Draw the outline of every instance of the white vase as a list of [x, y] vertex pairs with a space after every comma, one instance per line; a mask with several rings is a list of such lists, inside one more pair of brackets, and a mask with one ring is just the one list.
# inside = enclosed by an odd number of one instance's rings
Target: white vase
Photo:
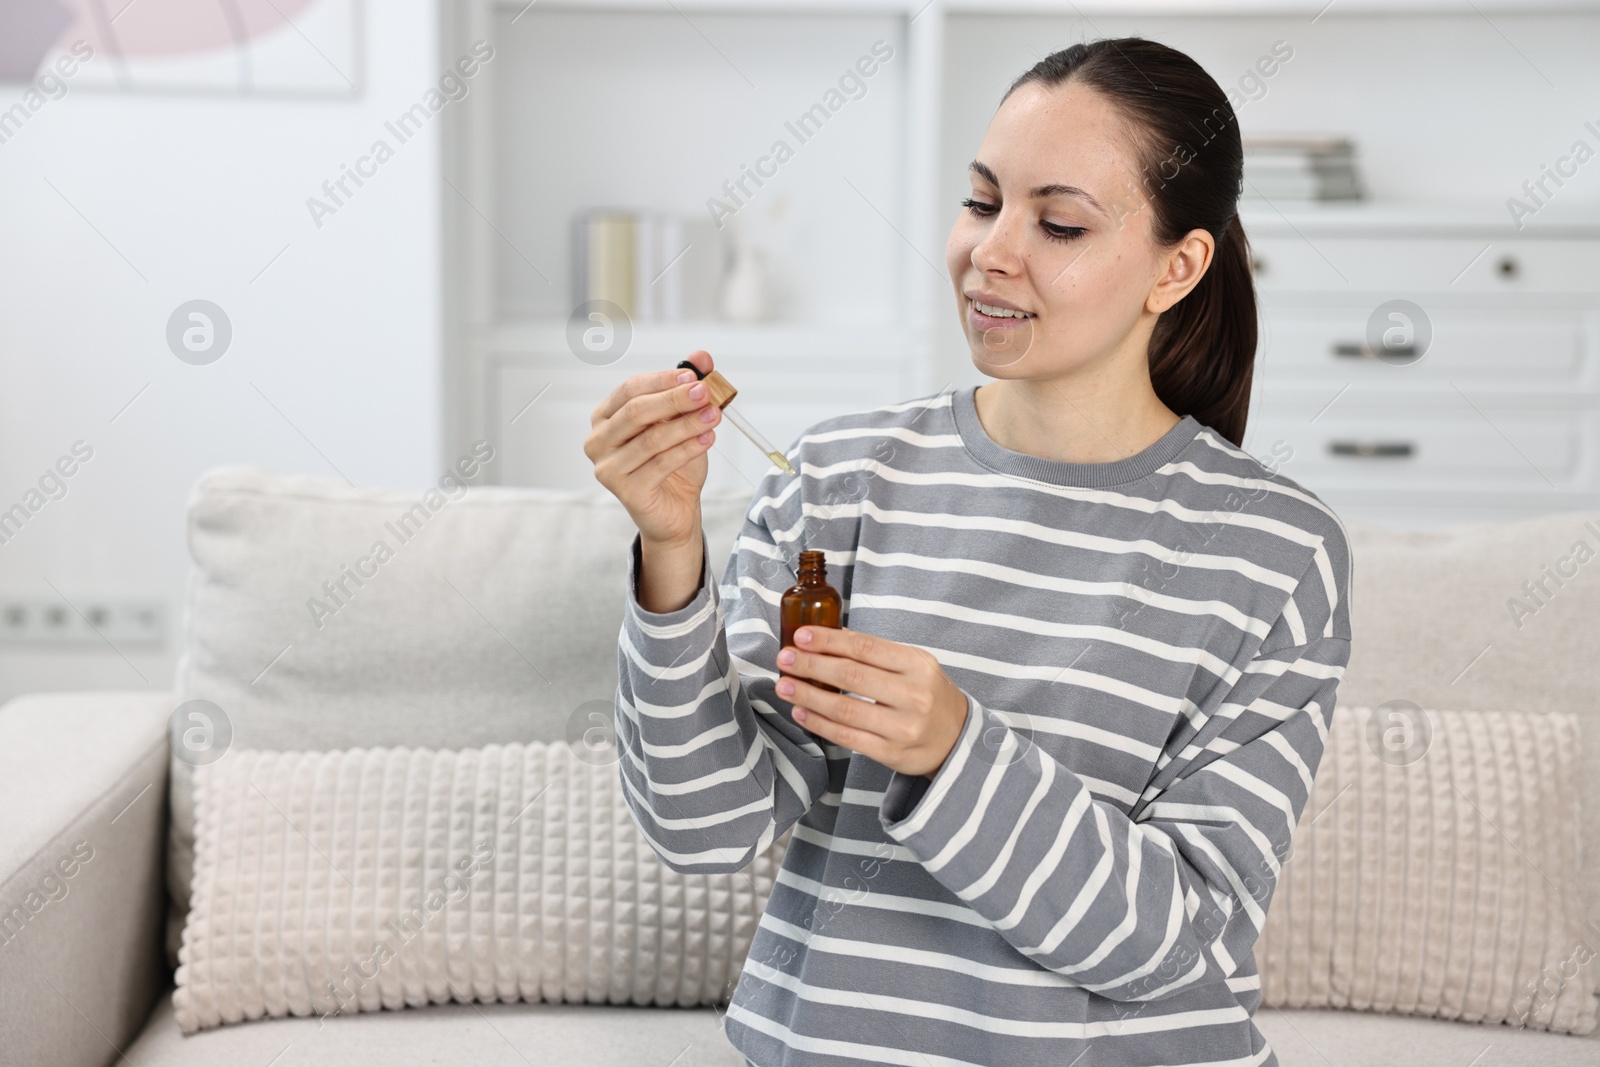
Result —
[[767, 280], [763, 254], [760, 248], [739, 242], [735, 247], [733, 264], [723, 283], [720, 302], [720, 311], [725, 320], [737, 322], [757, 322], [767, 317]]

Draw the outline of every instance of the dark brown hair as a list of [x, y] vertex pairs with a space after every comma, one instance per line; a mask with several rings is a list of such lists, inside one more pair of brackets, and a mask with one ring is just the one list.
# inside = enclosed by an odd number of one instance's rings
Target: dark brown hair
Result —
[[1195, 288], [1159, 316], [1149, 345], [1149, 369], [1154, 392], [1178, 415], [1189, 414], [1236, 445], [1243, 445], [1257, 341], [1257, 309], [1247, 240], [1236, 210], [1242, 187], [1242, 146], [1235, 113], [1223, 90], [1191, 57], [1168, 46], [1134, 36], [1074, 44], [1049, 55], [1014, 80], [1001, 102], [1022, 85], [1036, 82], [1051, 88], [1073, 80], [1102, 93], [1125, 118], [1136, 153], [1135, 166], [1152, 209], [1151, 230], [1160, 247], [1171, 248], [1192, 229], [1206, 229], [1217, 242], [1213, 259]]

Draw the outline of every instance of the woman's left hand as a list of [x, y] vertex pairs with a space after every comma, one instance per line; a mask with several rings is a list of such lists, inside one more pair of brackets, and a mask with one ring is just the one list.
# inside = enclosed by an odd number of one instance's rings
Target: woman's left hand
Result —
[[[935, 776], [963, 731], [968, 711], [967, 695], [948, 677], [932, 654], [922, 649], [849, 629], [804, 625], [795, 631], [795, 645], [779, 649], [777, 695], [794, 703], [794, 720], [821, 737], [860, 753], [903, 774]], [[827, 683], [849, 692], [833, 693], [811, 684], [806, 679]]]

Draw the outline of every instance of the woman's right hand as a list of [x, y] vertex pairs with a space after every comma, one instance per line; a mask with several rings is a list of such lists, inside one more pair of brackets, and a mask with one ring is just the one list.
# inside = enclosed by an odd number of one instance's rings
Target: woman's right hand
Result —
[[[681, 384], [677, 378], [692, 373], [683, 368], [632, 375], [616, 387], [591, 413], [592, 430], [584, 441], [584, 452], [594, 465], [594, 477], [624, 505], [645, 541], [659, 545], [698, 546], [700, 533], [700, 494], [707, 478], [707, 458], [722, 411], [711, 401], [704, 383], [694, 379]], [[709, 353], [698, 349], [688, 357], [703, 374], [714, 368]], [[710, 420], [700, 417], [709, 410]]]

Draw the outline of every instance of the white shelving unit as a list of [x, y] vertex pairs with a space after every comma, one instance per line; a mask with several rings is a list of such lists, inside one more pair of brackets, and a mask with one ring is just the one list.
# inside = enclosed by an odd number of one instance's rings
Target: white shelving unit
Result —
[[[669, 366], [703, 348], [741, 392], [740, 410], [782, 448], [826, 413], [871, 407], [935, 389], [929, 332], [934, 285], [943, 285], [943, 238], [933, 209], [939, 20], [906, 3], [540, 3], [538, 7], [473, 0], [447, 9], [444, 39], [447, 58], [486, 38], [497, 46], [474, 107], [446, 135], [447, 297], [453, 312], [447, 336], [451, 442], [487, 437], [503, 444], [496, 477], [501, 483], [593, 488], [592, 467], [580, 449], [593, 407], [627, 375]], [[774, 181], [752, 188], [734, 216], [766, 249], [776, 292], [774, 321], [746, 325], [718, 321], [634, 323], [631, 345], [617, 362], [597, 367], [575, 357], [567, 345], [567, 319], [575, 303], [570, 277], [570, 219], [576, 211], [603, 206], [698, 213], [781, 138], [794, 150]], [[787, 122], [817, 102], [880, 41], [894, 53], [856, 83], [822, 127], [801, 143]], [[711, 484], [755, 485], [770, 463], [731, 428], [722, 429], [711, 461]]]
[[[1518, 231], [1505, 214], [1421, 205], [1326, 205], [1290, 211], [1255, 204], [1240, 213], [1252, 243], [1263, 324], [1246, 448], [1259, 455], [1293, 448], [1283, 472], [1312, 488], [1343, 515], [1405, 525], [1516, 518], [1553, 511], [1600, 508], [1600, 213], [1546, 210]], [[1374, 316], [1382, 326], [1408, 331], [1419, 353], [1415, 358], [1378, 354], [1371, 346]], [[1392, 319], [1387, 308], [1398, 299], [1415, 305]]]
[[[1039, 56], [1074, 39], [1124, 32], [1130, 17], [1240, 17], [1263, 49], [1280, 24], [1331, 35], [1326, 1], [1052, 0], [464, 0], [445, 4], [441, 58], [448, 64], [481, 39], [497, 48], [474, 82], [474, 98], [445, 112], [446, 446], [452, 458], [483, 437], [501, 450], [493, 478], [503, 484], [593, 488], [592, 467], [580, 449], [594, 405], [627, 375], [669, 366], [703, 347], [741, 391], [740, 409], [782, 447], [822, 417], [983, 380], [967, 358], [954, 318], [943, 250], [974, 139], [1017, 67], [992, 42], [1050, 27], [1026, 52]], [[1284, 470], [1350, 517], [1414, 526], [1600, 505], [1600, 211], [1569, 202], [1518, 231], [1497, 210], [1386, 202], [1288, 207], [1245, 202], [1240, 210], [1257, 256], [1263, 331], [1246, 449], [1264, 457], [1281, 441], [1295, 450]], [[694, 213], [785, 133], [785, 120], [808, 108], [879, 39], [895, 53], [795, 156], [739, 210], [773, 255], [781, 318], [753, 326], [720, 322], [636, 323], [627, 355], [603, 367], [579, 361], [567, 347], [571, 215], [597, 205]], [[1375, 307], [1401, 296], [1424, 308], [1433, 331], [1433, 347], [1410, 367], [1350, 355]], [[1527, 3], [1454, 0], [1341, 0], [1336, 13], [1392, 17], [1459, 14], [1462, 20], [1596, 11], [1594, 0]], [[713, 484], [755, 485], [767, 462], [731, 427], [720, 434], [710, 471]]]

